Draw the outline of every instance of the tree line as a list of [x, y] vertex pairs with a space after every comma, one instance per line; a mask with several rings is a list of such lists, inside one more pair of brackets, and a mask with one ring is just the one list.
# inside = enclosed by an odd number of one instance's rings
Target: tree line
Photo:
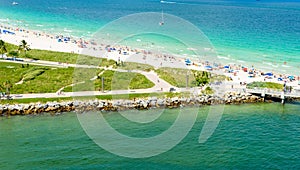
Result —
[[[31, 50], [29, 44], [24, 40], [21, 41], [18, 47], [17, 51], [13, 50], [12, 51], [8, 51], [6, 44], [3, 40], [0, 40], [0, 53], [2, 57], [2, 59], [4, 58], [4, 54], [6, 54], [6, 56], [11, 56], [15, 57], [19, 54], [23, 53], [24, 56], [26, 56], [26, 52]], [[6, 80], [6, 81], [2, 83], [4, 84], [0, 84], [0, 100], [3, 95], [4, 98], [4, 96], [8, 98], [6, 99], [10, 99], [10, 89], [11, 89], [13, 85], [12, 84], [9, 80]], [[6, 92], [3, 92], [4, 91]]]
[[3, 58], [4, 58], [4, 54], [8, 55], [6, 56], [11, 56], [15, 57], [19, 54], [23, 53], [24, 56], [26, 56], [26, 52], [31, 50], [29, 44], [24, 40], [22, 40], [18, 46], [17, 52], [16, 50], [8, 51], [7, 48], [6, 43], [2, 40], [0, 40], [0, 53], [2, 57]]

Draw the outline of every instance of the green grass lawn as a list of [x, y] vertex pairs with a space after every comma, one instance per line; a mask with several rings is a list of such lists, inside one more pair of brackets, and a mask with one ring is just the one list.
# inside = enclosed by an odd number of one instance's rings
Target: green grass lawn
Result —
[[[101, 77], [98, 78], [94, 81], [89, 80], [97, 75], [104, 70], [98, 69], [76, 68], [55, 68], [40, 66], [16, 64], [17, 63], [4, 63], [0, 62], [0, 85], [3, 85], [5, 81], [9, 80], [13, 86], [10, 91], [13, 94], [40, 93], [49, 93], [58, 91], [61, 87], [67, 86], [74, 83], [85, 82], [81, 84], [75, 85], [74, 88], [75, 91], [101, 90]], [[105, 90], [137, 89], [150, 88], [154, 86], [154, 83], [147, 79], [144, 75], [136, 73], [128, 72], [119, 72], [111, 71], [107, 70], [100, 76], [105, 78], [105, 82], [104, 84]], [[72, 87], [68, 87], [63, 91], [73, 91]], [[21, 81], [23, 79], [23, 84], [15, 84]]]
[[[102, 84], [101, 77], [104, 77], [104, 90], [116, 90], [135, 89], [139, 89], [150, 88], [154, 86], [154, 83], [149, 80], [143, 75], [138, 73], [126, 72], [118, 72], [107, 70], [102, 74], [102, 75], [95, 80], [94, 81], [88, 80], [83, 83], [78, 84], [73, 86], [74, 87], [68, 87], [64, 89], [65, 92], [78, 91], [95, 91], [93, 90], [100, 91], [102, 88]], [[81, 77], [83, 76], [78, 76]]]
[[116, 68], [126, 70], [139, 70], [148, 71], [148, 72], [155, 69], [154, 68], [154, 67], [150, 65], [146, 64], [137, 63], [129, 62], [125, 62], [124, 65], [117, 65], [119, 66], [115, 65], [114, 68]]
[[283, 85], [278, 83], [268, 82], [254, 82], [247, 84], [247, 88], [251, 89], [256, 88], [263, 88], [274, 89], [281, 90], [283, 89]]
[[[99, 78], [94, 81], [89, 80], [97, 75], [104, 70], [98, 69], [76, 68], [56, 68], [41, 66], [28, 65], [13, 63], [6, 63], [0, 62], [0, 85], [3, 86], [5, 81], [10, 81], [12, 86], [10, 92], [13, 94], [40, 93], [48, 93], [57, 92], [61, 88], [68, 85], [79, 82], [85, 81], [85, 83], [74, 86], [75, 91], [86, 90], [101, 90], [101, 79]], [[144, 76], [140, 74], [136, 73], [126, 72], [116, 72], [107, 70], [102, 76], [105, 78], [105, 85], [104, 83], [105, 90], [135, 89], [140, 89], [153, 87], [155, 83], [153, 83]], [[72, 91], [72, 87], [68, 87], [63, 91]], [[15, 84], [21, 81], [23, 79], [23, 84]], [[3, 88], [2, 91], [6, 91]]]
[[221, 81], [225, 81], [227, 79], [226, 76], [222, 75], [217, 75], [204, 71], [200, 71], [184, 69], [172, 68], [160, 68], [156, 70], [155, 70], [159, 76], [159, 77], [163, 79], [172, 85], [178, 87], [186, 87], [187, 76], [188, 74], [188, 83], [189, 87], [195, 87], [207, 84], [211, 82]]
[[170, 68], [162, 67], [164, 68], [160, 68], [154, 71], [158, 74], [161, 79], [163, 79], [172, 85], [178, 87], [186, 87], [187, 74], [188, 76], [189, 82], [189, 86], [191, 86], [195, 80], [193, 73], [186, 69], [178, 69]]
[[[209, 72], [203, 71], [198, 71], [185, 69], [171, 68], [160, 68], [156, 70], [154, 70], [158, 73], [159, 77], [165, 80], [172, 85], [178, 87], [186, 87], [187, 76], [188, 78], [188, 83], [189, 87], [194, 87], [206, 84], [210, 82], [211, 80], [211, 75]], [[219, 77], [215, 79], [222, 79]]]
[[[5, 81], [9, 80], [12, 84], [11, 93], [15, 94], [38, 93], [47, 93], [54, 92], [58, 91], [61, 87], [66, 86], [78, 81], [83, 81], [91, 79], [90, 75], [95, 75], [102, 70], [96, 69], [92, 69], [82, 68], [79, 70], [76, 69], [79, 73], [74, 76], [74, 68], [56, 68], [40, 66], [16, 64], [17, 63], [6, 63], [0, 62], [0, 85], [4, 86], [3, 85]], [[24, 80], [22, 84], [17, 84], [15, 83], [22, 81], [20, 80]], [[80, 79], [76, 79], [76, 77], [80, 77]]]
[[[63, 86], [67, 85], [72, 83], [73, 68], [56, 68], [46, 67], [40, 66], [26, 65], [11, 63], [4, 63], [0, 62], [0, 86], [7, 80], [11, 82], [12, 87], [10, 91], [15, 94], [22, 93], [42, 93], [55, 92]], [[21, 80], [23, 79], [23, 84], [15, 84]]]

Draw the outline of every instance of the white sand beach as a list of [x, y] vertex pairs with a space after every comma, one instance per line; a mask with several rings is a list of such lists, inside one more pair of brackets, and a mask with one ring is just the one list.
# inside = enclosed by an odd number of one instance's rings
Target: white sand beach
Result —
[[[296, 89], [300, 89], [299, 80], [300, 82], [299, 75], [289, 75], [278, 73], [271, 72], [272, 76], [266, 76], [264, 71], [258, 70], [252, 67], [245, 70], [246, 67], [241, 65], [221, 63], [216, 66], [208, 62], [195, 62], [191, 60], [191, 64], [187, 66], [184, 58], [175, 57], [171, 55], [169, 56], [157, 54], [153, 54], [148, 51], [136, 49], [129, 49], [129, 47], [121, 46], [117, 46], [113, 47], [105, 44], [97, 44], [90, 41], [86, 41], [82, 39], [77, 40], [70, 37], [56, 36], [43, 33], [4, 26], [0, 26], [1, 32], [0, 39], [8, 43], [19, 45], [20, 40], [26, 40], [32, 49], [37, 49], [55, 51], [72, 53], [81, 54], [110, 59], [117, 61], [121, 61], [134, 62], [152, 65], [156, 68], [162, 67], [185, 68], [196, 70], [207, 70], [209, 65], [209, 70], [219, 74], [223, 74], [229, 77], [237, 84], [243, 84], [258, 81], [274, 82], [288, 85], [293, 87]], [[10, 33], [3, 31], [10, 31]]]

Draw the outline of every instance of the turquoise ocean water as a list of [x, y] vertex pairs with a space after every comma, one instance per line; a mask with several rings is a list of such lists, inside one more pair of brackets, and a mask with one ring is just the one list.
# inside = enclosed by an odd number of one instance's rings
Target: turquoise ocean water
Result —
[[[18, 0], [19, 5], [12, 6], [10, 0], [0, 0], [0, 18], [1, 23], [8, 23], [35, 30], [41, 30], [49, 33], [88, 37], [90, 37], [97, 31], [106, 24], [119, 18], [131, 14], [143, 12], [162, 12], [177, 16], [186, 20], [197, 26], [207, 37], [215, 48], [218, 55], [223, 56], [221, 59], [229, 63], [233, 63], [245, 65], [255, 65], [270, 71], [292, 72], [294, 74], [299, 74], [300, 66], [300, 45], [300, 3], [296, 1], [272, 0], [266, 0], [256, 1], [252, 0], [240, 1], [212, 1], [192, 0], [184, 1], [177, 0], [161, 2], [157, 0], [114, 0], [110, 1], [98, 0], [92, 0], [82, 1], [78, 0], [68, 1], [58, 0], [48, 1], [38, 0], [34, 1], [26, 0]], [[168, 46], [172, 49], [176, 49], [176, 40], [173, 44], [169, 42], [160, 46]], [[159, 38], [154, 38], [150, 41], [159, 41]], [[186, 37], [193, 37], [193, 35], [187, 33]], [[121, 33], [122, 28], [116, 30]]]
[[[197, 120], [190, 132], [179, 144], [169, 151], [155, 157], [135, 159], [126, 158], [114, 155], [98, 147], [85, 133], [81, 127], [75, 113], [66, 113], [57, 116], [43, 115], [5, 118], [1, 118], [0, 123], [0, 161], [1, 169], [97, 169], [199, 169], [300, 169], [300, 116], [299, 112], [300, 106], [299, 104], [287, 104], [283, 107], [281, 104], [259, 104], [235, 106], [226, 106], [221, 120], [219, 125], [212, 136], [203, 144], [198, 143], [198, 138], [205, 121], [209, 107], [203, 107], [199, 109]], [[126, 135], [138, 137], [147, 137], [154, 136], [169, 128], [176, 118], [178, 114], [178, 109], [166, 110], [158, 119], [151, 123], [141, 124], [130, 122], [125, 119], [118, 113], [104, 113], [105, 118], [113, 128]]]
[[[197, 121], [187, 136], [175, 147], [170, 151], [154, 157], [142, 159], [132, 159], [120, 157], [107, 152], [96, 145], [83, 131], [74, 113], [67, 113], [57, 116], [48, 115], [1, 118], [0, 123], [0, 169], [35, 169], [51, 168], [58, 169], [71, 168], [76, 169], [85, 168], [94, 169], [105, 168], [118, 169], [122, 168], [139, 169], [143, 168], [152, 169], [156, 168], [183, 169], [205, 169], [209, 168], [222, 169], [253, 169], [258, 167], [262, 169], [300, 169], [300, 127], [299, 104], [287, 104], [283, 107], [279, 104], [256, 104], [254, 105], [226, 106], [224, 114], [219, 125], [211, 138], [204, 144], [198, 144], [198, 138], [208, 112], [208, 107], [201, 108], [198, 115]], [[282, 1], [199, 1], [193, 0], [183, 1], [175, 0], [162, 3], [156, 0], [112, 0], [108, 1], [100, 0], [89, 0], [85, 1], [75, 0], [70, 1], [56, 0], [49, 1], [39, 0], [18, 0], [19, 5], [12, 6], [10, 0], [0, 0], [0, 22], [4, 24], [10, 24], [35, 30], [40, 30], [50, 33], [69, 34], [75, 36], [91, 37], [95, 32], [108, 23], [121, 17], [139, 12], [165, 12], [182, 18], [197, 26], [207, 37], [223, 60], [230, 63], [253, 65], [272, 70], [288, 71], [299, 75], [300, 51], [300, 3], [296, 1], [292, 2]], [[144, 137], [153, 136], [168, 128], [175, 121], [177, 110], [166, 110], [164, 114], [155, 122], [147, 124], [137, 124], [127, 121], [117, 113], [105, 114], [105, 118], [111, 123], [114, 128], [125, 134]], [[144, 42], [148, 41], [148, 46], [159, 44], [161, 48], [180, 50], [187, 47], [169, 37], [157, 36], [157, 34], [146, 34], [127, 38], [137, 44], [136, 39], [140, 39]], [[193, 38], [193, 35], [187, 34], [185, 38]], [[284, 61], [288, 64], [283, 66]], [[173, 28], [174, 33], [177, 28]]]

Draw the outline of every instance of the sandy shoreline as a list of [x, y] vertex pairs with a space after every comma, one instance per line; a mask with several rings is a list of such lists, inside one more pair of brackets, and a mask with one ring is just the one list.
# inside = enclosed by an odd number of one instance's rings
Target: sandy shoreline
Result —
[[[299, 82], [300, 79], [298, 75], [291, 75], [271, 72], [272, 76], [266, 76], [264, 72], [253, 67], [247, 67], [247, 69], [241, 65], [231, 64], [210, 63], [206, 61], [195, 61], [195, 59], [191, 59], [191, 65], [187, 66], [184, 58], [179, 58], [172, 55], [158, 54], [154, 54], [149, 51], [137, 49], [130, 49], [125, 46], [113, 46], [102, 44], [98, 44], [92, 41], [87, 41], [80, 38], [76, 40], [71, 37], [63, 36], [62, 35], [56, 36], [49, 34], [9, 27], [0, 25], [1, 30], [0, 39], [8, 43], [19, 45], [20, 40], [26, 40], [32, 49], [37, 49], [72, 53], [81, 54], [110, 59], [117, 61], [123, 61], [134, 62], [152, 65], [156, 68], [162, 67], [183, 68], [198, 70], [210, 70], [214, 71], [232, 78], [235, 83], [248, 83], [258, 81], [274, 82], [288, 85], [293, 87], [296, 89], [300, 89]], [[288, 76], [293, 76], [295, 80], [293, 80]]]

